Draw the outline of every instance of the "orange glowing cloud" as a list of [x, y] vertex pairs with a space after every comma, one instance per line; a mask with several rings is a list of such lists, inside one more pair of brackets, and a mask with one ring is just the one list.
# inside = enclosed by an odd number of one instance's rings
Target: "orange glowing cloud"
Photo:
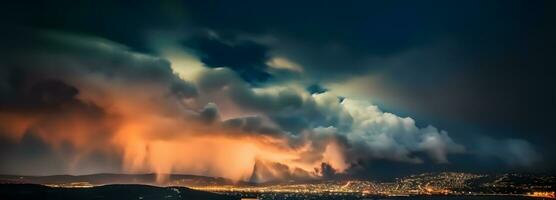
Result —
[[[157, 180], [164, 181], [165, 174], [174, 173], [183, 173], [224, 177], [236, 180], [249, 180], [258, 173], [257, 181], [277, 180], [302, 175], [306, 178], [315, 178], [320, 175], [314, 171], [323, 162], [327, 162], [343, 171], [346, 166], [337, 146], [332, 142], [327, 147], [321, 160], [307, 162], [302, 159], [302, 155], [306, 154], [310, 147], [303, 145], [299, 147], [290, 147], [287, 136], [273, 136], [249, 133], [235, 128], [222, 126], [221, 122], [209, 123], [200, 120], [196, 111], [182, 103], [182, 99], [169, 95], [172, 91], [157, 83], [148, 83], [129, 85], [101, 76], [90, 76], [78, 79], [66, 78], [61, 87], [75, 87], [80, 92], [56, 103], [54, 110], [33, 109], [26, 111], [15, 109], [0, 112], [2, 133], [14, 140], [18, 140], [25, 134], [34, 134], [48, 144], [58, 146], [63, 143], [70, 144], [81, 154], [96, 152], [119, 155], [123, 162], [123, 170], [130, 172], [154, 172], [160, 175]], [[255, 171], [264, 169], [266, 172]]]

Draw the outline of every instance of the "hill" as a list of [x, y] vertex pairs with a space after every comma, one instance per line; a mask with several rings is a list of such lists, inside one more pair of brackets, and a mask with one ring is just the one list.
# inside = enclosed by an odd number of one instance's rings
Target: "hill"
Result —
[[180, 199], [197, 200], [236, 200], [237, 198], [227, 196], [213, 193], [194, 190], [183, 187], [160, 187], [144, 185], [108, 185], [86, 188], [59, 188], [33, 184], [0, 184], [0, 199], [5, 200], [25, 200], [30, 199], [53, 200], [77, 199], [84, 200], [144, 200], [159, 199], [176, 200]]
[[0, 183], [25, 183], [47, 185], [68, 186], [68, 184], [77, 183], [91, 185], [95, 186], [109, 184], [140, 184], [147, 185], [170, 186], [199, 186], [222, 185], [242, 184], [240, 183], [235, 183], [231, 180], [223, 178], [191, 175], [171, 174], [167, 175], [166, 180], [162, 183], [156, 181], [156, 174], [111, 174], [105, 173], [103, 174], [79, 175], [80, 176], [66, 175], [40, 176], [29, 176], [7, 175], [0, 175]]

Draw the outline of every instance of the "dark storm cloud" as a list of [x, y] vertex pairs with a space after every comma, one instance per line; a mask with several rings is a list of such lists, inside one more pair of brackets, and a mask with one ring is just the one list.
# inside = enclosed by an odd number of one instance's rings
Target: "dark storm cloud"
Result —
[[[219, 79], [213, 79], [205, 73], [200, 82], [201, 92], [191, 83], [183, 80], [174, 74], [169, 62], [164, 59], [131, 51], [125, 46], [104, 39], [56, 32], [39, 32], [28, 33], [33, 43], [20, 42], [19, 46], [5, 51], [9, 56], [0, 63], [6, 79], [2, 79], [2, 96], [0, 116], [0, 136], [16, 143], [28, 137], [37, 137], [54, 151], [68, 151], [73, 156], [64, 160], [64, 164], [79, 163], [78, 168], [71, 173], [85, 173], [90, 169], [80, 164], [104, 160], [103, 156], [97, 157], [95, 153], [119, 156], [122, 160], [121, 167], [129, 171], [130, 150], [146, 151], [155, 154], [158, 142], [183, 142], [178, 147], [195, 145], [195, 140], [206, 141], [202, 138], [210, 136], [209, 144], [215, 140], [221, 142], [213, 155], [223, 150], [227, 153], [235, 151], [224, 146], [230, 142], [228, 136], [252, 147], [258, 143], [265, 144], [263, 152], [274, 148], [287, 153], [302, 146], [311, 150], [308, 154], [323, 154], [326, 143], [330, 143], [330, 139], [319, 141], [318, 148], [311, 147], [313, 138], [290, 142], [295, 138], [267, 120], [266, 112], [301, 109], [301, 94], [291, 92], [259, 94], [231, 70], [220, 68], [207, 70], [216, 74]], [[224, 88], [232, 88], [231, 93], [223, 95], [249, 99], [255, 109], [263, 110], [262, 115], [237, 117], [222, 122], [217, 104], [201, 102], [199, 95]], [[313, 178], [319, 176], [310, 167], [304, 169], [290, 168], [288, 160], [265, 160], [264, 169], [273, 171], [286, 169], [287, 173], [275, 175], [263, 175], [264, 180], [285, 178], [301, 175]], [[36, 162], [24, 158], [19, 154], [2, 154], [2, 159], [21, 157], [21, 162], [3, 163], [2, 169], [14, 173], [39, 173], [40, 167], [34, 171], [18, 171], [16, 165]], [[208, 160], [206, 166], [216, 168], [208, 175], [220, 175], [222, 165], [216, 165], [218, 157], [205, 155], [209, 150], [203, 150], [203, 159]], [[240, 159], [251, 154], [249, 147], [222, 158], [228, 166], [230, 158]], [[182, 156], [175, 156], [179, 159], [165, 164], [180, 166], [193, 166], [193, 162], [184, 162]], [[133, 138], [141, 138], [154, 143], [135, 149], [125, 145], [142, 145]], [[260, 101], [272, 102], [271, 108], [265, 110]], [[241, 166], [250, 171], [250, 156]], [[51, 157], [49, 150], [39, 159]], [[62, 171], [67, 168], [57, 168], [46, 173]], [[154, 166], [166, 163], [152, 161]], [[203, 161], [195, 158], [195, 165]], [[138, 167], [134, 159], [131, 167]], [[172, 171], [155, 171], [159, 173], [168, 173]], [[241, 174], [233, 174], [237, 179]], [[307, 162], [302, 159], [294, 162]], [[320, 155], [318, 161], [325, 159]], [[158, 155], [150, 159], [162, 157]], [[199, 108], [199, 103], [205, 107]]]
[[323, 175], [323, 177], [324, 177], [328, 179], [332, 179], [336, 173], [335, 169], [329, 165], [325, 163], [322, 163], [321, 168], [320, 170]]
[[[268, 10], [257, 8], [266, 7], [257, 2], [248, 2], [240, 6], [223, 3], [192, 3], [192, 17], [198, 24], [219, 32], [241, 34], [272, 35], [276, 41], [268, 43], [274, 55], [284, 56], [302, 65], [307, 75], [325, 84], [338, 83], [363, 74], [373, 74], [379, 77], [379, 82], [358, 82], [360, 89], [354, 91], [359, 97], [370, 98], [386, 108], [446, 127], [475, 126], [483, 133], [497, 138], [510, 137], [526, 138], [552, 156], [553, 149], [549, 141], [554, 140], [554, 126], [547, 126], [553, 118], [552, 113], [556, 112], [556, 101], [554, 61], [550, 56], [555, 52], [556, 40], [556, 28], [552, 25], [554, 2], [548, 1], [527, 2], [523, 1], [472, 1], [458, 2], [428, 1], [424, 2], [392, 1], [384, 2], [303, 3], [294, 5], [287, 2], [278, 2], [272, 5], [273, 14], [262, 14]], [[465, 137], [465, 131], [453, 130], [454, 137]], [[369, 89], [378, 83], [380, 91]], [[210, 15], [206, 12], [196, 12], [203, 10], [211, 10]], [[252, 16], [261, 16], [254, 19], [247, 19]]]
[[[550, 125], [556, 108], [554, 59], [556, 27], [552, 25], [554, 1], [482, 1], [448, 2], [444, 1], [332, 2], [272, 2], [249, 1], [241, 2], [195, 1], [173, 2], [160, 4], [139, 2], [130, 8], [127, 4], [111, 3], [42, 2], [35, 6], [23, 5], [6, 14], [14, 19], [13, 25], [80, 32], [128, 44], [107, 54], [89, 49], [70, 45], [59, 47], [40, 40], [36, 48], [54, 51], [61, 49], [75, 51], [76, 62], [96, 62], [87, 57], [101, 57], [109, 63], [86, 71], [132, 80], [164, 82], [169, 84], [173, 94], [186, 98], [196, 96], [200, 93], [227, 93], [229, 98], [242, 109], [262, 115], [225, 120], [224, 124], [244, 130], [275, 135], [289, 134], [297, 136], [305, 132], [333, 132], [337, 134], [359, 133], [370, 137], [353, 139], [349, 155], [367, 156], [350, 158], [356, 164], [352, 171], [363, 169], [357, 175], [388, 169], [401, 172], [413, 168], [423, 170], [444, 170], [443, 165], [429, 165], [427, 161], [447, 163], [447, 155], [462, 153], [461, 142], [470, 153], [501, 162], [481, 167], [481, 169], [510, 169], [514, 166], [529, 166], [542, 160], [550, 171], [555, 164], [540, 158], [554, 156], [552, 141], [556, 130]], [[174, 76], [167, 60], [117, 52], [137, 51], [153, 53], [148, 42], [151, 32], [169, 29], [185, 36], [189, 28], [195, 37], [186, 37], [182, 46], [193, 50], [206, 67], [217, 68], [202, 74], [198, 81], [198, 89]], [[382, 111], [372, 111], [384, 117], [380, 123], [366, 118], [362, 120], [384, 129], [354, 124], [362, 119], [347, 111], [343, 105], [355, 97], [377, 103], [385, 110], [405, 116], [414, 116], [416, 121], [408, 121], [387, 115]], [[310, 98], [306, 93], [289, 89], [255, 90], [251, 86], [269, 86], [280, 79], [300, 81], [316, 97]], [[268, 62], [277, 57], [285, 58], [302, 68], [295, 75], [273, 72]], [[217, 122], [221, 117], [220, 104], [207, 104], [198, 114], [204, 122]], [[449, 159], [451, 164], [445, 168], [473, 170], [477, 157], [464, 157], [458, 160]], [[1, 79], [14, 81], [25, 62], [7, 60], [10, 66]], [[18, 49], [19, 43], [32, 44], [34, 40], [13, 42], [6, 39], [7, 51]], [[489, 139], [468, 142], [468, 132], [477, 132]], [[9, 96], [13, 83], [3, 82], [2, 97]], [[420, 125], [429, 123], [450, 131], [449, 137], [443, 131]], [[405, 122], [423, 128], [403, 129]], [[421, 165], [399, 164], [399, 161], [426, 163]], [[327, 96], [329, 91], [346, 97]], [[405, 137], [405, 133], [415, 134], [419, 137]], [[345, 85], [339, 90], [334, 84]], [[366, 81], [350, 82], [358, 78]], [[354, 106], [360, 110], [368, 107]], [[62, 66], [67, 63], [54, 62]]]
[[199, 115], [202, 120], [209, 123], [212, 123], [220, 120], [220, 117], [219, 112], [217, 106], [213, 103], [209, 103], [200, 111]]
[[227, 41], [216, 36], [206, 35], [200, 35], [195, 37], [190, 38], [185, 42], [185, 46], [192, 48], [201, 59], [201, 61], [209, 67], [227, 67], [233, 70], [239, 74], [241, 78], [250, 83], [264, 82], [272, 76], [266, 71], [268, 67], [266, 63], [269, 57], [268, 52], [268, 47], [251, 41], [237, 41], [231, 40]]
[[[130, 81], [149, 81], [166, 84], [175, 95], [182, 97], [194, 97], [197, 92], [195, 87], [179, 78], [175, 75], [170, 67], [170, 63], [166, 60], [128, 51], [128, 48], [104, 39], [92, 37], [86, 38], [79, 36], [54, 32], [40, 32], [33, 31], [22, 33], [28, 37], [14, 36], [10, 38], [3, 38], [12, 43], [20, 42], [18, 46], [2, 48], [6, 58], [0, 62], [3, 79], [7, 81], [1, 85], [8, 87], [1, 92], [18, 91], [18, 88], [9, 88], [25, 85], [25, 81], [34, 81], [41, 78], [51, 78], [64, 77], [77, 72], [82, 73], [101, 74], [110, 78], [119, 78]], [[33, 55], [35, 59], [25, 59], [29, 55]], [[6, 94], [2, 97], [9, 97], [13, 95]], [[29, 40], [34, 42], [26, 42]]]
[[256, 134], [271, 135], [269, 136], [279, 137], [283, 136], [284, 132], [277, 127], [274, 127], [264, 123], [264, 119], [259, 116], [246, 116], [248, 117], [243, 117], [230, 119], [223, 122], [224, 127], [232, 128], [236, 128], [243, 131], [250, 133]]
[[[263, 113], [280, 126], [283, 130], [297, 134], [308, 128], [319, 126], [333, 126], [345, 130], [349, 130], [351, 121], [349, 120], [350, 116], [346, 112], [335, 107], [329, 108], [321, 108], [314, 99], [305, 97], [304, 91], [299, 91], [283, 88], [256, 91], [243, 82], [232, 71], [222, 69], [207, 72], [201, 75], [198, 85], [201, 90], [208, 93], [217, 92], [228, 94], [232, 101], [243, 108], [241, 109], [259, 112]], [[328, 100], [322, 103], [338, 104], [337, 98], [333, 97], [333, 101]]]
[[[113, 141], [118, 124], [122, 123], [123, 115], [113, 112], [123, 105], [117, 102], [120, 98], [114, 98], [112, 92], [126, 95], [131, 99], [123, 104], [131, 104], [135, 101], [140, 101], [138, 97], [144, 93], [153, 94], [148, 103], [156, 103], [175, 109], [174, 105], [168, 105], [168, 99], [183, 99], [194, 98], [197, 94], [196, 88], [191, 84], [181, 79], [174, 74], [167, 60], [128, 51], [127, 47], [99, 38], [52, 32], [26, 30], [15, 34], [8, 38], [1, 38], [9, 45], [1, 48], [2, 56], [0, 63], [0, 139], [10, 145], [2, 145], [2, 160], [9, 160], [15, 162], [3, 162], [1, 168], [6, 173], [48, 174], [53, 173], [91, 173], [97, 171], [121, 171], [123, 162], [119, 153], [108, 154], [104, 151], [114, 150], [109, 141]], [[43, 151], [17, 151], [26, 147], [32, 149], [36, 146], [26, 141], [40, 140], [39, 148], [49, 148]], [[58, 162], [64, 166], [44, 164], [53, 168], [42, 170], [37, 168], [40, 162], [53, 162]], [[202, 115], [212, 120], [206, 108]], [[18, 165], [29, 165], [33, 165], [18, 170]], [[141, 106], [132, 110], [141, 114]], [[184, 116], [192, 115], [184, 111]], [[140, 92], [133, 88], [141, 88]], [[156, 94], [159, 90], [162, 94]]]
[[[26, 88], [22, 88], [23, 85], [13, 84], [13, 86], [5, 89], [0, 101], [3, 109], [16, 109], [39, 110], [51, 109], [55, 110], [64, 105], [71, 104], [79, 104], [75, 97], [78, 93], [77, 89], [64, 83], [64, 82], [57, 80], [41, 80], [31, 85]], [[24, 81], [22, 80], [16, 80], [18, 81], [11, 80], [15, 82]]]
[[524, 140], [514, 139], [510, 139], [498, 141], [494, 140], [491, 138], [480, 138], [479, 145], [476, 150], [479, 154], [483, 154], [485, 156], [492, 156], [499, 159], [504, 161], [513, 166], [524, 167], [529, 167], [540, 159], [541, 159], [537, 153], [533, 151], [531, 144]]
[[329, 90], [325, 88], [318, 84], [313, 84], [307, 87], [307, 91], [312, 94], [318, 94], [323, 93]]
[[[370, 71], [384, 75], [386, 89], [382, 103], [399, 110], [428, 118], [455, 118], [488, 127], [500, 128], [510, 121], [513, 128], [517, 128], [526, 134], [540, 134], [555, 130], [542, 128], [550, 117], [546, 115], [537, 120], [538, 110], [548, 110], [542, 113], [553, 113], [555, 98], [553, 73], [554, 60], [549, 57], [554, 51], [556, 31], [552, 23], [554, 3], [550, 1], [527, 2], [523, 1], [476, 1], [454, 2], [435, 1], [417, 2], [351, 2], [333, 3], [329, 2], [316, 4], [309, 2], [294, 4], [286, 2], [277, 2], [272, 5], [274, 12], [266, 13], [266, 2], [243, 2], [241, 6], [231, 2], [192, 2], [190, 6], [191, 16], [198, 25], [222, 32], [242, 34], [246, 33], [275, 36], [279, 41], [272, 46], [277, 54], [286, 56], [303, 65], [308, 74], [316, 79], [335, 81]], [[406, 57], [407, 52], [424, 51], [415, 57]], [[390, 59], [391, 63], [383, 63], [384, 59]]]

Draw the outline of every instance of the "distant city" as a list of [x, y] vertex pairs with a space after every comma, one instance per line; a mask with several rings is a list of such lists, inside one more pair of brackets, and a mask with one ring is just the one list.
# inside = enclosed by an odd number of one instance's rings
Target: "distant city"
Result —
[[170, 187], [182, 186], [197, 190], [223, 194], [240, 198], [280, 199], [287, 198], [318, 199], [326, 196], [345, 197], [342, 199], [358, 199], [376, 196], [391, 197], [414, 196], [522, 196], [550, 198], [555, 198], [556, 182], [556, 176], [516, 173], [494, 174], [482, 174], [451, 172], [444, 172], [440, 173], [425, 173], [399, 178], [389, 182], [365, 180], [317, 180], [301, 182], [295, 181], [276, 183], [261, 183], [235, 182], [227, 179], [188, 175], [170, 175], [165, 183], [156, 183], [156, 175], [150, 174], [131, 175], [127, 174], [102, 174], [79, 176], [49, 176], [43, 177], [21, 176], [0, 176], [1, 182], [14, 184], [29, 183], [39, 184], [56, 188], [87, 188], [109, 184], [143, 184]]
[[299, 183], [283, 184], [256, 186], [235, 186], [231, 185], [217, 186], [192, 186], [193, 189], [223, 193], [292, 193], [315, 194], [351, 195], [372, 196], [404, 196], [427, 195], [518, 195], [531, 196], [550, 197], [554, 198], [554, 194], [556, 183], [556, 177], [550, 176], [531, 175], [512, 173], [496, 175], [449, 172], [442, 173], [426, 173], [400, 178], [393, 182], [380, 182], [361, 180], [337, 181], [326, 181], [315, 183]]

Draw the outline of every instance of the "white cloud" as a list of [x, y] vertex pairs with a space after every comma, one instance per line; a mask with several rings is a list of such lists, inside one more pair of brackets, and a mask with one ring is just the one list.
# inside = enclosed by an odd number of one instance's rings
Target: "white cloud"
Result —
[[281, 57], [275, 57], [269, 60], [266, 64], [271, 67], [277, 69], [283, 69], [298, 72], [303, 72], [303, 68], [298, 64], [285, 58]]
[[357, 100], [345, 99], [342, 104], [346, 110], [350, 113], [353, 119], [352, 131], [346, 136], [355, 143], [359, 141], [364, 144], [369, 152], [370, 156], [377, 158], [408, 162], [418, 163], [423, 162], [421, 158], [411, 155], [417, 152], [424, 152], [428, 154], [432, 160], [443, 163], [448, 161], [447, 154], [452, 153], [461, 153], [466, 150], [462, 145], [454, 143], [445, 131], [440, 131], [431, 125], [424, 128], [420, 128], [415, 125], [415, 121], [409, 117], [403, 118], [390, 113], [383, 112], [376, 106], [366, 102]]

